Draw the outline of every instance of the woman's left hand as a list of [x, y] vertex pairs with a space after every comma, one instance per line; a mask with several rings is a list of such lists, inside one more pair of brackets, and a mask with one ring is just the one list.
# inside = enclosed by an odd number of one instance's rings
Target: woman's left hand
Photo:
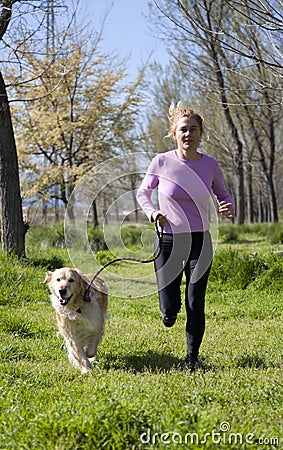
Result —
[[234, 209], [232, 204], [225, 201], [223, 201], [219, 203], [219, 210], [220, 214], [224, 216], [225, 217], [230, 219], [234, 217]]

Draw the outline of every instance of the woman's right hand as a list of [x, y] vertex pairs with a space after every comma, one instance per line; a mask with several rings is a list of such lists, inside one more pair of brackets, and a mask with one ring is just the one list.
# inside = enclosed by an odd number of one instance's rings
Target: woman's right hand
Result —
[[152, 221], [155, 222], [156, 222], [157, 219], [157, 222], [160, 227], [164, 227], [167, 222], [166, 213], [163, 212], [159, 210], [158, 211], [154, 211], [152, 214]]

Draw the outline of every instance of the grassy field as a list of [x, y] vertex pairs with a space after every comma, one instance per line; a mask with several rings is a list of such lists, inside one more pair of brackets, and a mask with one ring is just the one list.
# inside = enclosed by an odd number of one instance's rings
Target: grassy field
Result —
[[[17, 450], [158, 449], [174, 448], [211, 449], [283, 449], [282, 309], [283, 258], [273, 252], [282, 249], [282, 244], [273, 244], [256, 227], [240, 230], [231, 228], [222, 230], [222, 241], [218, 244], [207, 293], [206, 308], [207, 327], [201, 351], [201, 370], [194, 374], [186, 373], [181, 366], [186, 353], [185, 330], [185, 313], [183, 309], [173, 329], [166, 329], [161, 323], [156, 292], [140, 297], [110, 297], [109, 315], [104, 338], [99, 348], [99, 361], [90, 374], [82, 375], [70, 366], [57, 329], [47, 287], [42, 283], [46, 270], [71, 264], [65, 249], [49, 248], [28, 240], [27, 261], [20, 261], [0, 255], [1, 265], [0, 331], [1, 409], [0, 448]], [[134, 277], [148, 271], [148, 267], [124, 264], [112, 269], [118, 273], [129, 273]], [[127, 282], [125, 277], [122, 288], [127, 294]]]

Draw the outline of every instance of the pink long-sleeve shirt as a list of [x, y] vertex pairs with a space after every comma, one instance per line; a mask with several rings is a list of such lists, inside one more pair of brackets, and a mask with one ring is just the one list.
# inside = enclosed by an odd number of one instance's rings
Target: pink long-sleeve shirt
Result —
[[181, 160], [176, 154], [175, 150], [156, 155], [151, 162], [145, 176], [137, 193], [137, 200], [150, 221], [153, 212], [157, 209], [153, 204], [151, 197], [153, 190], [157, 188], [158, 196], [159, 209], [166, 214], [167, 222], [164, 228], [164, 233], [176, 233], [205, 231], [209, 229], [209, 209], [210, 199], [213, 193], [218, 203], [225, 201], [233, 204], [233, 201], [226, 188], [222, 172], [216, 159], [206, 154], [202, 154], [200, 159], [193, 161]]

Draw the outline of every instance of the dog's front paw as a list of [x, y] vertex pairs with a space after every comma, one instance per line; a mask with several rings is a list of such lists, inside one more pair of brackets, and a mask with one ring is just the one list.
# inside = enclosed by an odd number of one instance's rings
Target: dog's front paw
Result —
[[91, 372], [92, 368], [87, 366], [88, 367], [82, 367], [81, 369], [81, 373], [83, 374], [87, 374], [85, 373]]

